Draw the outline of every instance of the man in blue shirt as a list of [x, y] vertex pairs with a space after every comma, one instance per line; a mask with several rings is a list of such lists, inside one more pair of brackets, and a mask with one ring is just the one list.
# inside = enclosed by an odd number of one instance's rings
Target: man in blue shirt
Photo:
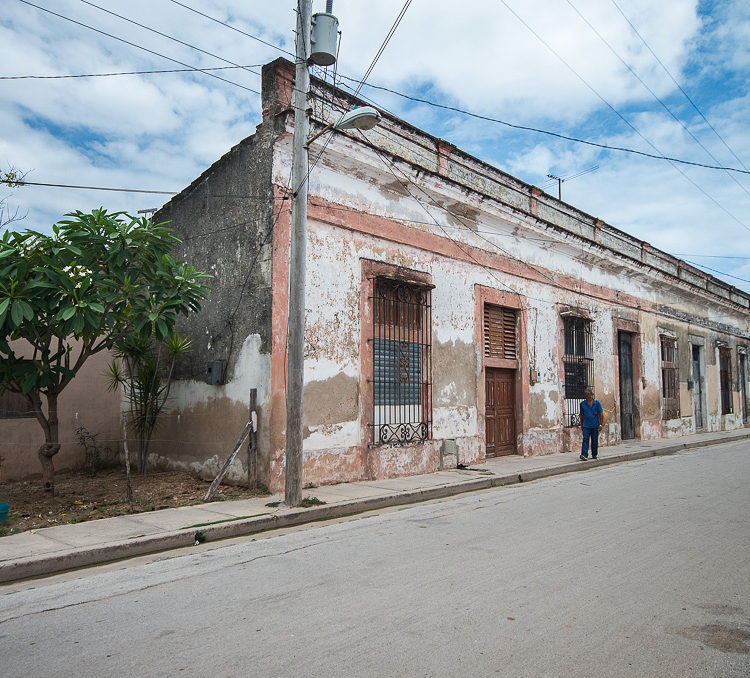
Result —
[[580, 416], [582, 431], [582, 446], [580, 458], [582, 461], [588, 460], [589, 442], [590, 441], [592, 459], [597, 459], [598, 453], [598, 435], [603, 423], [603, 409], [599, 401], [594, 398], [594, 390], [588, 387], [585, 392], [586, 400], [580, 402]]

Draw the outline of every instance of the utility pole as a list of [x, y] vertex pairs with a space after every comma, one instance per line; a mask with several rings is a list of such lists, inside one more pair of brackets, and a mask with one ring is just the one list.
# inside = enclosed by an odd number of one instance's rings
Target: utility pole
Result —
[[557, 180], [558, 184], [558, 199], [561, 200], [561, 185], [564, 180], [563, 178], [552, 174], [547, 174], [548, 177], [552, 179]]
[[307, 97], [310, 85], [308, 58], [310, 51], [310, 33], [312, 0], [298, 0], [296, 47], [296, 63], [295, 80], [292, 101], [294, 109], [293, 154], [292, 166], [291, 245], [289, 275], [290, 279], [288, 323], [286, 403], [286, 444], [285, 503], [289, 506], [299, 506], [302, 499], [301, 493], [303, 458], [303, 432], [302, 427], [304, 368], [306, 233], [308, 187], [307, 180], [308, 152], [306, 144], [309, 133], [309, 120], [307, 116]]

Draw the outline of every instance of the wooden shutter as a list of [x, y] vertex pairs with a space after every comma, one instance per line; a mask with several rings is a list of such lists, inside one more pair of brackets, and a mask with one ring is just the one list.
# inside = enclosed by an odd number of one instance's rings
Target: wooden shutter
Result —
[[484, 305], [484, 357], [511, 359], [518, 359], [516, 331], [516, 310], [492, 305]]

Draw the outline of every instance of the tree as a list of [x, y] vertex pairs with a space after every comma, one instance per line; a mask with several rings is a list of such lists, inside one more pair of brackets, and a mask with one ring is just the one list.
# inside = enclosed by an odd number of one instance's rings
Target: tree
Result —
[[173, 334], [178, 317], [198, 310], [208, 291], [204, 279], [211, 277], [172, 257], [171, 251], [179, 241], [164, 224], [153, 224], [149, 218], [135, 218], [123, 212], [111, 213], [99, 208], [89, 214], [76, 211], [54, 226], [52, 235], [31, 231], [2, 233], [0, 245], [0, 389], [24, 394], [44, 432], [45, 441], [38, 450], [44, 488], [54, 492], [54, 456], [59, 450], [58, 397], [91, 356], [114, 345], [116, 341], [131, 336], [162, 341]]
[[[8, 204], [8, 196], [4, 195], [0, 197], [0, 228], [6, 227], [13, 222], [22, 220], [26, 218], [26, 214], [22, 214], [19, 208], [11, 209]], [[7, 170], [0, 172], [0, 185], [4, 185], [12, 188], [16, 188], [23, 185], [27, 173], [20, 170], [10, 165]]]
[[171, 335], [161, 342], [135, 334], [122, 337], [115, 342], [113, 351], [115, 359], [110, 365], [109, 378], [111, 391], [122, 387], [129, 409], [132, 430], [135, 434], [138, 445], [138, 469], [140, 474], [145, 474], [150, 443], [158, 418], [168, 399], [172, 381], [172, 375], [177, 358], [190, 351], [191, 341], [176, 334]]

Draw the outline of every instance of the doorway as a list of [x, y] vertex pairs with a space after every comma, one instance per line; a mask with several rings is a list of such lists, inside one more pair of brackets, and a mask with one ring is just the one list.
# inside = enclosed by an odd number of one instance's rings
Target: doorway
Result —
[[633, 377], [632, 334], [628, 332], [618, 331], [618, 351], [619, 373], [620, 408], [621, 437], [623, 440], [635, 438], [635, 423]]
[[747, 423], [748, 419], [747, 394], [747, 384], [746, 380], [747, 376], [747, 355], [744, 353], [739, 353], [739, 375], [742, 415], [743, 423]]
[[692, 345], [691, 355], [693, 390], [693, 409], [695, 429], [700, 430], [705, 427], [705, 422], [703, 406], [703, 377], [701, 347], [698, 345]]
[[487, 367], [485, 377], [485, 409], [486, 431], [486, 457], [492, 457], [516, 453], [515, 426], [515, 383], [516, 371], [511, 369], [501, 369]]

